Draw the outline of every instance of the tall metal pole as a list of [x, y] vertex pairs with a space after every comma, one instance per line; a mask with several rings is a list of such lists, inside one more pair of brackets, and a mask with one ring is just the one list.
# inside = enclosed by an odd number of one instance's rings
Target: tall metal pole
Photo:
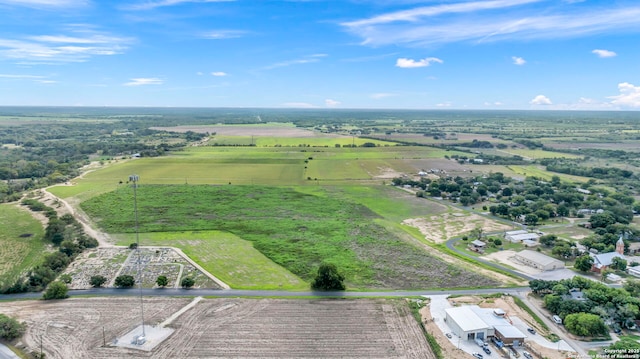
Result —
[[139, 180], [139, 175], [130, 175], [129, 180], [133, 182], [134, 196], [134, 206], [135, 226], [137, 261], [137, 272], [140, 302], [140, 309], [142, 329], [142, 335], [143, 339], [146, 339], [146, 335], [144, 323], [144, 311], [143, 307], [142, 286], [141, 256], [140, 252], [139, 233], [138, 211], [137, 206], [137, 183]]

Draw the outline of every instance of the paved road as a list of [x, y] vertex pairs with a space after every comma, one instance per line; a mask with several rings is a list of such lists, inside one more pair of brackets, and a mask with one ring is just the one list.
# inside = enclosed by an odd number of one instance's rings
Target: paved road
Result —
[[[302, 291], [298, 292], [290, 291], [260, 290], [242, 290], [190, 289], [176, 288], [154, 289], [144, 289], [140, 290], [136, 288], [125, 289], [111, 288], [102, 288], [82, 290], [70, 290], [68, 293], [70, 297], [87, 296], [139, 296], [142, 291], [142, 296], [162, 296], [173, 297], [190, 296], [229, 297], [271, 297], [276, 298], [316, 296], [321, 297], [342, 297], [346, 298], [363, 297], [405, 297], [442, 294], [459, 294], [466, 295], [500, 293], [514, 294], [523, 291], [528, 291], [530, 287], [511, 287], [508, 288], [466, 289], [454, 290], [449, 289], [437, 290], [395, 291], [369, 291], [365, 292], [353, 291], [322, 292], [312, 291]], [[40, 299], [43, 293], [21, 293], [17, 294], [0, 295], [0, 300]]]
[[17, 355], [6, 346], [4, 344], [0, 343], [0, 359], [21, 359]]

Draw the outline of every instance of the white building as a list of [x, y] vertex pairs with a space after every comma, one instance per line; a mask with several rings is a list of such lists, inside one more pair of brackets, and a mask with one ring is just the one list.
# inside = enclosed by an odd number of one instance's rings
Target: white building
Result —
[[519, 243], [525, 241], [537, 241], [540, 236], [539, 235], [535, 233], [531, 233], [527, 232], [528, 233], [517, 234], [505, 236], [505, 238], [509, 241], [513, 243]]
[[480, 339], [484, 341], [491, 337], [496, 337], [508, 345], [521, 345], [526, 336], [509, 322], [506, 317], [506, 313], [499, 309], [481, 308], [476, 305], [469, 305], [445, 309], [446, 315], [445, 320], [453, 333], [464, 340], [469, 340]]
[[515, 259], [524, 264], [531, 267], [544, 271], [548, 271], [557, 269], [564, 268], [564, 263], [559, 260], [538, 252], [529, 250], [524, 250], [515, 254]]

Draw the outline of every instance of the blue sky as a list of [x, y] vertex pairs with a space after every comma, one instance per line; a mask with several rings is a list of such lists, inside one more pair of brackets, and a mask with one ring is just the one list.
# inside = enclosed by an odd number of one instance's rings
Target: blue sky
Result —
[[383, 0], [139, 0], [121, 1], [75, 0], [0, 0], [0, 105], [229, 107], [322, 108], [640, 110], [640, 3], [636, 0]]

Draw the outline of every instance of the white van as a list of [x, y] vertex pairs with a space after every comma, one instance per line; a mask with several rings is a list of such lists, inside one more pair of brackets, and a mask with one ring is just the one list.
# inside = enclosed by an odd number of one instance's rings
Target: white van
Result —
[[554, 314], [552, 318], [555, 323], [560, 325], [561, 323], [562, 325], [562, 320], [559, 316], [555, 315]]

